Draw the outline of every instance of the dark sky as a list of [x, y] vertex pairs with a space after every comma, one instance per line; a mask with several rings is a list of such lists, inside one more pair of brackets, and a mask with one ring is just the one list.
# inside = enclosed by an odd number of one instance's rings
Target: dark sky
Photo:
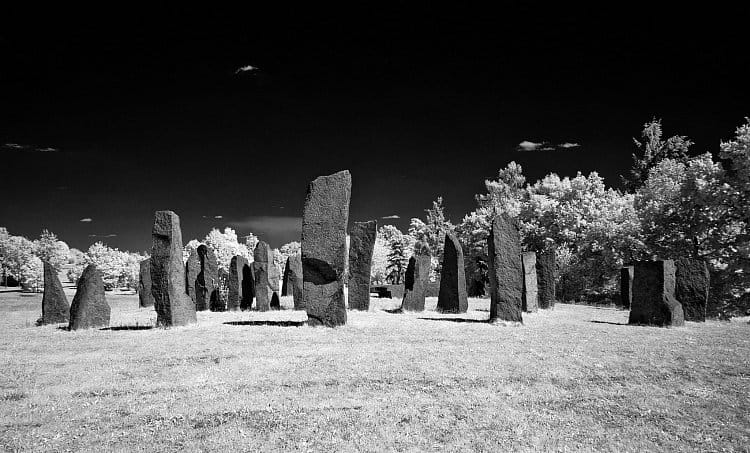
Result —
[[[36, 238], [43, 227], [55, 232], [72, 246], [84, 249], [98, 239], [120, 249], [149, 250], [153, 211], [168, 208], [180, 214], [184, 240], [203, 237], [212, 227], [234, 226], [240, 235], [252, 231], [277, 246], [296, 238], [307, 183], [317, 176], [348, 168], [354, 176], [350, 221], [398, 215], [399, 220], [386, 220], [405, 230], [411, 217], [419, 216], [441, 194], [454, 223], [474, 207], [474, 194], [484, 192], [483, 182], [512, 160], [521, 163], [531, 182], [552, 171], [564, 176], [596, 170], [614, 187], [631, 164], [632, 139], [652, 116], [663, 117], [665, 134], [687, 134], [696, 141], [693, 152], [717, 151], [720, 139], [728, 139], [750, 113], [747, 7], [730, 10], [578, 9], [548, 10], [539, 5], [498, 12], [451, 9], [301, 11], [289, 4], [279, 10], [219, 11], [199, 10], [55, 11], [6, 11], [0, 22], [0, 144], [16, 144], [0, 148], [0, 224], [14, 233]], [[568, 149], [516, 151], [522, 141], [580, 144]], [[246, 64], [261, 70], [237, 75], [233, 71]]]

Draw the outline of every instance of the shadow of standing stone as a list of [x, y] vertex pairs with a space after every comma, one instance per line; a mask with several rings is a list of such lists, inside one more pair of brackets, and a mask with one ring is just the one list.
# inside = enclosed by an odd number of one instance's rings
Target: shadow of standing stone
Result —
[[706, 314], [710, 285], [710, 276], [707, 264], [704, 260], [687, 258], [683, 258], [675, 261], [676, 271], [676, 281], [675, 296], [682, 306], [685, 320], [690, 321], [704, 322], [706, 318]]
[[523, 273], [521, 261], [521, 250], [519, 229], [515, 221], [505, 214], [501, 214], [494, 218], [488, 240], [489, 269], [491, 302], [490, 309], [490, 321], [497, 320], [515, 322], [522, 322], [522, 307]]
[[662, 261], [638, 261], [634, 265], [633, 292], [629, 320], [629, 324], [643, 324], [661, 326], [680, 326], [684, 324], [684, 316], [682, 306], [675, 296], [675, 266], [673, 260], [664, 260]]
[[349, 309], [368, 311], [369, 310], [370, 294], [370, 283], [372, 260], [377, 229], [377, 221], [372, 220], [365, 222], [355, 222], [350, 231], [349, 258], [349, 268], [348, 303]]
[[138, 291], [139, 297], [139, 306], [143, 308], [147, 307], [151, 307], [155, 304], [151, 290], [150, 258], [140, 262], [139, 283]]
[[346, 324], [347, 318], [343, 279], [347, 263], [346, 238], [351, 190], [351, 174], [346, 170], [331, 175], [318, 177], [308, 185], [303, 214], [302, 237], [301, 243], [303, 274], [303, 303], [308, 315], [308, 324], [312, 326], [323, 325], [330, 327]]
[[110, 307], [106, 301], [103, 281], [100, 273], [94, 264], [90, 264], [84, 270], [78, 281], [76, 293], [72, 302], [70, 312], [69, 330], [76, 330], [90, 328], [108, 327], [110, 319]]
[[523, 279], [522, 302], [522, 310], [526, 312], [536, 312], [538, 308], [537, 272], [536, 267], [536, 252], [523, 252], [521, 257], [522, 261]]
[[633, 266], [625, 266], [620, 269], [620, 293], [621, 305], [625, 308], [629, 309], [631, 307], [632, 297], [633, 284], [634, 268]]
[[186, 291], [185, 267], [182, 258], [182, 252], [183, 246], [179, 218], [173, 211], [156, 211], [152, 233], [151, 271], [152, 289], [157, 315], [157, 326], [181, 326], [196, 322], [195, 303], [191, 300]]
[[468, 308], [468, 298], [466, 288], [464, 261], [462, 248], [456, 236], [449, 232], [445, 234], [444, 256], [441, 274], [440, 287], [436, 311], [444, 313], [465, 313]]
[[70, 307], [58, 276], [57, 270], [48, 261], [43, 261], [44, 275], [44, 291], [42, 301], [42, 324], [51, 324], [64, 323], [69, 321], [69, 317]]
[[556, 275], [556, 248], [553, 244], [537, 255], [536, 270], [537, 268], [538, 302], [539, 309], [553, 309], [556, 301], [556, 285], [555, 281]]

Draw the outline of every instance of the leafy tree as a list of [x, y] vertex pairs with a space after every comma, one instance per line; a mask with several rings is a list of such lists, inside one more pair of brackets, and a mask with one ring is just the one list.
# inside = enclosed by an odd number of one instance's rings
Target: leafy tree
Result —
[[33, 242], [33, 253], [42, 260], [48, 262], [58, 271], [62, 270], [62, 266], [68, 262], [69, 248], [65, 242], [59, 240], [55, 234], [44, 229], [38, 239]]
[[30, 255], [28, 259], [21, 265], [20, 274], [20, 281], [22, 286], [25, 291], [40, 292], [44, 289], [44, 275], [43, 264], [40, 258], [36, 256]]
[[460, 224], [456, 226], [455, 231], [460, 242], [464, 253], [465, 272], [469, 294], [473, 297], [484, 295], [486, 287], [489, 283], [488, 270], [488, 240], [492, 217], [489, 213], [487, 208], [479, 208], [465, 216]]
[[232, 257], [236, 255], [244, 256], [249, 262], [253, 262], [253, 250], [250, 250], [246, 244], [242, 244], [238, 242], [238, 238], [236, 232], [231, 227], [226, 227], [222, 233], [216, 228], [212, 229], [204, 239], [204, 243], [213, 250], [216, 256], [219, 269], [228, 275]]
[[386, 274], [387, 272], [386, 281], [392, 284], [399, 284], [403, 283], [403, 278], [408, 262], [408, 256], [407, 252], [408, 242], [409, 241], [402, 236], [401, 237], [395, 236], [388, 241], [389, 252], [387, 256]]
[[505, 213], [514, 218], [518, 216], [524, 195], [523, 187], [526, 179], [522, 172], [522, 166], [512, 161], [503, 169], [499, 170], [497, 180], [485, 180], [486, 194], [475, 197], [480, 208], [483, 208], [484, 214], [493, 216], [501, 213]]
[[372, 260], [371, 271], [371, 283], [378, 285], [386, 283], [388, 256], [390, 249], [388, 244], [382, 236], [378, 234], [375, 241]]
[[409, 227], [408, 233], [414, 241], [426, 244], [432, 252], [434, 259], [431, 274], [440, 274], [443, 258], [443, 250], [446, 232], [453, 231], [454, 227], [450, 221], [445, 216], [442, 197], [438, 197], [432, 204], [432, 208], [425, 210], [425, 222], [417, 218], [412, 218]]
[[672, 136], [665, 141], [661, 139], [663, 134], [661, 120], [653, 118], [650, 122], [646, 123], [641, 133], [641, 140], [633, 139], [639, 153], [633, 153], [633, 165], [630, 178], [622, 178], [625, 187], [630, 191], [634, 191], [641, 186], [648, 176], [649, 170], [662, 160], [667, 158], [680, 161], [686, 159], [690, 147], [694, 143], [686, 136]]

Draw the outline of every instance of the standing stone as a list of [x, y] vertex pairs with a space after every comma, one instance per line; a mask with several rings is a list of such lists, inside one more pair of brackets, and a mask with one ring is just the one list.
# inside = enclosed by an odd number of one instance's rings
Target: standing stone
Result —
[[345, 170], [332, 175], [318, 177], [309, 184], [304, 205], [301, 243], [303, 274], [303, 305], [307, 312], [309, 325], [323, 325], [331, 327], [346, 324], [346, 307], [343, 278], [347, 264], [346, 238], [351, 190], [351, 174]]
[[675, 296], [675, 266], [673, 260], [665, 260], [661, 261], [640, 261], [635, 263], [634, 271], [632, 301], [629, 319], [629, 324], [645, 324], [663, 326], [680, 326], [684, 324], [684, 316], [682, 306]]
[[676, 271], [676, 283], [675, 296], [682, 306], [685, 320], [703, 322], [706, 318], [706, 313], [710, 284], [710, 276], [708, 267], [705, 261], [698, 259], [683, 258], [675, 261]]
[[542, 251], [537, 257], [536, 267], [537, 271], [538, 299], [539, 308], [544, 309], [554, 308], [556, 300], [556, 285], [555, 281], [556, 275], [555, 246], [551, 246]]
[[72, 302], [70, 312], [69, 330], [74, 330], [105, 327], [109, 326], [110, 316], [110, 307], [106, 301], [103, 281], [100, 273], [94, 264], [90, 264], [84, 270], [77, 284], [77, 290]]
[[197, 276], [195, 287], [195, 291], [196, 297], [195, 302], [197, 311], [207, 310], [216, 311], [224, 311], [225, 307], [219, 291], [219, 273], [217, 260], [214, 251], [205, 245], [201, 244], [196, 250], [199, 260], [200, 271]]
[[491, 296], [490, 321], [498, 320], [514, 322], [522, 322], [522, 310], [523, 272], [521, 260], [521, 250], [519, 229], [515, 221], [505, 214], [501, 214], [494, 218], [488, 240], [489, 260], [490, 294]]
[[303, 282], [302, 267], [301, 254], [298, 253], [288, 258], [286, 270], [288, 273], [288, 279], [285, 280], [288, 290], [292, 294], [294, 303], [294, 310], [304, 310], [303, 291]]
[[199, 291], [198, 276], [201, 271], [201, 261], [197, 249], [192, 249], [185, 266], [186, 286], [186, 291], [193, 303], [197, 305], [197, 292]]
[[365, 311], [369, 310], [370, 292], [370, 280], [372, 260], [377, 229], [377, 222], [374, 220], [364, 222], [355, 222], [350, 231], [349, 238], [349, 261], [348, 270], [349, 276], [348, 283], [348, 308]]
[[278, 309], [280, 306], [278, 295], [278, 286], [279, 274], [278, 269], [273, 260], [273, 254], [269, 245], [265, 241], [260, 241], [256, 246], [254, 253], [254, 261], [253, 265], [254, 273], [256, 305], [257, 310], [262, 311], [266, 311], [272, 308]]
[[522, 307], [522, 310], [526, 312], [536, 312], [538, 309], [538, 296], [537, 281], [536, 258], [536, 252], [524, 252], [521, 257], [523, 273]]
[[281, 296], [283, 297], [291, 295], [291, 286], [289, 281], [290, 273], [290, 268], [289, 266], [291, 257], [288, 257], [284, 267], [284, 270], [282, 278], [282, 283]]
[[427, 254], [420, 254], [410, 257], [405, 276], [405, 290], [402, 305], [402, 309], [406, 311], [424, 311], [426, 292], [427, 286], [429, 282], [429, 276], [431, 265], [431, 256]]
[[240, 304], [240, 308], [243, 312], [252, 308], [253, 301], [255, 297], [255, 275], [253, 265], [255, 263], [250, 263], [246, 262], [242, 269], [242, 296]]
[[150, 266], [151, 270], [152, 289], [157, 315], [157, 326], [176, 326], [185, 325], [196, 322], [195, 304], [187, 294], [185, 284], [185, 268], [183, 264], [182, 253], [183, 246], [179, 218], [173, 211], [156, 211], [155, 216], [152, 237], [153, 241]]
[[272, 256], [272, 258], [268, 265], [268, 269], [269, 287], [271, 291], [271, 299], [269, 305], [272, 310], [281, 310], [279, 293], [280, 291], [280, 284], [281, 274], [280, 270]]
[[446, 232], [439, 294], [437, 305], [437, 311], [445, 313], [465, 313], [468, 308], [468, 300], [466, 288], [465, 271], [462, 248], [457, 238], [451, 233]]
[[632, 297], [633, 284], [634, 268], [633, 266], [623, 266], [620, 271], [620, 291], [621, 305], [625, 308], [629, 309], [631, 307]]
[[231, 311], [239, 310], [242, 304], [242, 300], [244, 296], [243, 273], [245, 266], [247, 266], [247, 260], [241, 256], [237, 255], [232, 257], [230, 264], [230, 268], [228, 282], [228, 295], [227, 308]]
[[68, 322], [70, 307], [55, 268], [45, 260], [43, 263], [44, 269], [44, 290], [42, 302], [42, 324], [54, 324]]
[[139, 304], [141, 308], [154, 306], [154, 299], [151, 290], [151, 282], [150, 259], [146, 259], [140, 262], [139, 283], [138, 291], [139, 297]]

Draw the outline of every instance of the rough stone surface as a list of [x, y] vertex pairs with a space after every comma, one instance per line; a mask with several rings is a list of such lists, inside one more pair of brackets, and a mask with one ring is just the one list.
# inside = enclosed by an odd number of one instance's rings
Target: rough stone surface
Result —
[[465, 313], [468, 308], [468, 299], [466, 286], [464, 261], [462, 248], [456, 236], [451, 233], [446, 233], [445, 240], [439, 295], [437, 305], [437, 311], [445, 313]]
[[255, 275], [253, 263], [247, 262], [243, 268], [243, 278], [242, 282], [243, 290], [243, 296], [240, 305], [240, 309], [244, 311], [251, 309], [255, 296]]
[[292, 291], [291, 288], [291, 282], [289, 281], [290, 275], [290, 258], [288, 257], [285, 264], [283, 273], [282, 280], [281, 296], [290, 296]]
[[138, 290], [140, 307], [150, 307], [154, 306], [154, 299], [151, 290], [151, 282], [150, 259], [146, 259], [140, 262], [139, 285]]
[[553, 309], [556, 301], [556, 285], [555, 281], [556, 275], [555, 246], [547, 248], [537, 255], [537, 260], [536, 264], [537, 272], [538, 300], [538, 306], [542, 309]]
[[64, 323], [69, 321], [69, 315], [70, 307], [66, 296], [64, 292], [56, 270], [51, 264], [43, 261], [44, 271], [44, 290], [42, 302], [42, 324], [51, 324]]
[[151, 269], [152, 293], [155, 303], [155, 309], [157, 313], [157, 326], [176, 326], [185, 325], [196, 322], [195, 304], [190, 298], [186, 291], [185, 265], [183, 265], [182, 252], [183, 246], [179, 218], [173, 211], [156, 211], [152, 235], [153, 240], [150, 265]]
[[345, 170], [332, 175], [318, 177], [308, 186], [303, 213], [302, 236], [301, 244], [303, 272], [303, 304], [308, 314], [308, 325], [323, 325], [331, 327], [346, 324], [347, 319], [343, 280], [348, 259], [346, 248], [346, 238], [351, 190], [351, 174]]
[[514, 322], [522, 322], [522, 308], [523, 274], [521, 259], [521, 250], [519, 229], [516, 223], [505, 214], [495, 216], [488, 240], [490, 289], [491, 302], [490, 309], [490, 319]]
[[216, 311], [224, 311], [226, 307], [219, 290], [219, 275], [217, 259], [212, 249], [202, 244], [196, 250], [199, 259], [200, 271], [197, 276], [195, 287], [195, 292], [196, 296], [195, 301], [197, 311], [207, 310]]
[[425, 294], [426, 297], [439, 297], [440, 282], [439, 280], [434, 282], [430, 282], [426, 285]]
[[522, 306], [522, 310], [526, 312], [536, 312], [538, 309], [538, 294], [537, 281], [536, 258], [536, 252], [524, 252], [521, 256], [522, 261], [523, 277]]
[[277, 267], [273, 261], [273, 254], [269, 245], [265, 241], [260, 241], [256, 246], [254, 253], [254, 261], [253, 265], [255, 285], [256, 309], [260, 311], [266, 311], [273, 308], [276, 309], [280, 308], [279, 300], [277, 292], [278, 288], [279, 272]]
[[672, 260], [662, 261], [640, 261], [635, 263], [634, 267], [633, 290], [629, 320], [629, 324], [643, 324], [663, 326], [680, 326], [684, 324], [684, 316], [682, 306], [675, 296], [675, 266]]
[[185, 266], [186, 286], [186, 291], [193, 303], [197, 304], [197, 294], [199, 286], [198, 281], [198, 276], [201, 271], [201, 264], [199, 255], [197, 249], [192, 249]]
[[370, 280], [372, 260], [378, 223], [374, 220], [364, 222], [355, 222], [349, 233], [349, 253], [348, 257], [349, 261], [348, 272], [348, 303], [349, 309], [361, 310], [365, 311], [369, 310], [370, 294]]
[[[231, 311], [240, 310], [243, 304], [243, 298], [248, 296], [245, 291], [247, 285], [244, 280], [245, 275], [248, 271], [244, 270], [248, 265], [247, 261], [243, 256], [235, 255], [230, 262], [230, 268], [228, 280], [228, 284], [227, 309]], [[252, 297], [252, 292], [250, 292], [250, 296]]]
[[76, 293], [71, 304], [70, 315], [69, 330], [108, 327], [110, 319], [110, 307], [106, 301], [103, 281], [100, 273], [95, 265], [91, 264], [85, 268], [78, 282]]
[[288, 289], [293, 297], [295, 310], [304, 310], [303, 289], [303, 282], [301, 254], [296, 254], [289, 257], [286, 268], [289, 273], [287, 283]]
[[424, 309], [427, 286], [429, 282], [429, 277], [431, 262], [431, 257], [428, 255], [419, 255], [410, 257], [405, 276], [404, 295], [402, 305], [403, 310], [408, 311], [423, 311]]
[[633, 284], [634, 268], [633, 266], [624, 266], [620, 271], [620, 291], [621, 305], [625, 308], [631, 308], [632, 296]]
[[675, 261], [676, 271], [676, 281], [675, 296], [682, 306], [685, 320], [703, 322], [706, 318], [706, 312], [709, 294], [710, 282], [710, 276], [708, 267], [705, 261], [698, 259], [683, 258]]

